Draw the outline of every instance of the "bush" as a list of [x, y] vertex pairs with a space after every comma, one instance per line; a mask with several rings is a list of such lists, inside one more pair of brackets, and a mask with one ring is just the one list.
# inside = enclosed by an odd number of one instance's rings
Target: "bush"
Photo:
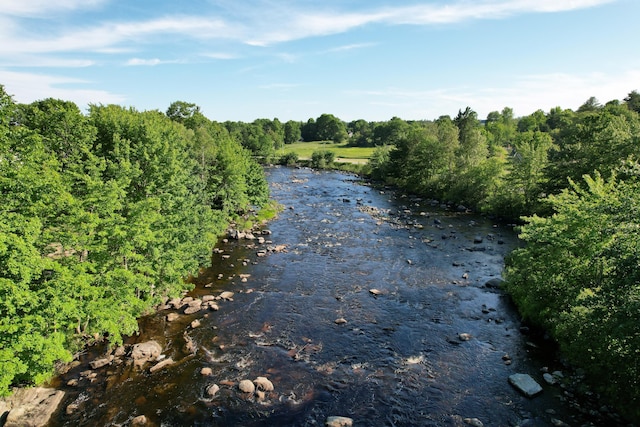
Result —
[[571, 189], [548, 198], [556, 213], [547, 219], [536, 216], [525, 218], [529, 222], [521, 228], [521, 238], [527, 242], [526, 247], [515, 250], [507, 260], [506, 287], [526, 319], [547, 329], [557, 341], [564, 355], [573, 363], [586, 371], [590, 380], [621, 412], [634, 419], [640, 418], [640, 329], [640, 268], [640, 173], [626, 181], [617, 181], [614, 177], [605, 182], [598, 174], [593, 178], [586, 176], [587, 190], [574, 185]]
[[311, 167], [318, 169], [323, 169], [331, 166], [335, 159], [335, 154], [333, 151], [325, 150], [321, 150], [319, 151], [313, 151], [311, 159]]
[[299, 158], [298, 154], [294, 152], [290, 152], [281, 156], [277, 162], [281, 165], [289, 166], [293, 166], [297, 164], [299, 160]]

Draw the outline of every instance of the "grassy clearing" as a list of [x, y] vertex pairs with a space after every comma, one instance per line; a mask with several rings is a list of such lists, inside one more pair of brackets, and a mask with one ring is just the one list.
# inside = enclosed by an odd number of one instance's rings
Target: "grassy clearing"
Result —
[[301, 142], [285, 145], [282, 149], [278, 150], [278, 157], [293, 152], [297, 154], [300, 160], [307, 160], [311, 159], [312, 153], [316, 151], [325, 150], [333, 151], [336, 157], [334, 161], [342, 163], [366, 164], [376, 148], [370, 147], [351, 147], [344, 144], [336, 144], [331, 142], [317, 141], [315, 142]]

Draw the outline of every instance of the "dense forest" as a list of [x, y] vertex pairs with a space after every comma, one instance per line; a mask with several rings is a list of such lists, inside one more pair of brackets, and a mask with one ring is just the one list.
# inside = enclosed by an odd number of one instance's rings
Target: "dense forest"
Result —
[[210, 261], [211, 248], [230, 222], [268, 203], [268, 187], [261, 166], [229, 134], [225, 127], [205, 119], [193, 105], [176, 101], [165, 114], [157, 111], [140, 112], [116, 106], [91, 106], [86, 116], [71, 102], [48, 99], [25, 105], [16, 104], [0, 85], [0, 366], [0, 394], [7, 394], [10, 385], [41, 382], [51, 375], [56, 362], [71, 360], [73, 352], [93, 340], [106, 338], [115, 345], [137, 330], [137, 318], [166, 296], [176, 295], [192, 286], [184, 280]]
[[526, 321], [547, 331], [570, 362], [584, 369], [594, 386], [629, 417], [640, 418], [640, 133], [640, 94], [635, 91], [602, 105], [592, 97], [575, 111], [558, 107], [516, 118], [510, 108], [492, 112], [482, 121], [469, 106], [454, 117], [443, 116], [435, 120], [407, 121], [395, 117], [386, 122], [344, 121], [328, 113], [304, 122], [258, 119], [251, 123], [209, 121], [194, 104], [177, 101], [165, 113], [94, 105], [84, 115], [74, 103], [49, 99], [26, 105], [17, 104], [0, 88], [0, 363], [0, 394], [14, 384], [40, 382], [51, 374], [55, 361], [66, 360], [83, 344], [106, 337], [114, 344], [137, 329], [136, 318], [165, 296], [177, 294], [191, 286], [184, 280], [206, 261], [217, 238], [229, 222], [268, 204], [268, 187], [258, 162], [296, 163], [292, 158], [278, 159], [280, 147], [300, 141], [329, 141], [326, 151], [314, 153], [311, 164], [323, 168], [334, 161], [331, 143], [377, 148], [369, 163], [360, 168], [361, 174], [397, 186], [410, 193], [442, 200], [461, 210], [472, 210], [520, 223], [519, 233], [526, 244], [507, 258], [505, 289], [510, 293]]

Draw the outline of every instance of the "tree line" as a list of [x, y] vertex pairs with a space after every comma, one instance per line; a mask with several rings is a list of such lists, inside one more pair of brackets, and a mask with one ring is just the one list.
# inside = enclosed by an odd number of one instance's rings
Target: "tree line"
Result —
[[192, 286], [186, 279], [210, 259], [211, 249], [231, 221], [267, 204], [269, 195], [264, 172], [248, 150], [242, 147], [223, 125], [207, 120], [196, 107], [177, 101], [165, 112], [143, 111], [112, 105], [92, 105], [85, 116], [74, 103], [49, 98], [29, 104], [16, 104], [0, 84], [0, 366], [0, 395], [7, 393], [12, 385], [39, 383], [50, 377], [57, 361], [70, 361], [73, 353], [87, 343], [105, 338], [115, 345], [138, 328], [136, 319], [167, 296], [175, 296]]

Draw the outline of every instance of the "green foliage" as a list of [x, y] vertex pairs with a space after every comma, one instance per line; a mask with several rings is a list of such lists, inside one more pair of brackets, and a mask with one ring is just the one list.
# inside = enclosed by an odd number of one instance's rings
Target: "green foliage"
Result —
[[166, 116], [156, 111], [141, 112], [116, 106], [92, 106], [87, 117], [73, 103], [51, 99], [17, 106], [0, 85], [0, 359], [3, 369], [0, 375], [0, 394], [6, 394], [13, 384], [42, 382], [52, 374], [55, 361], [69, 361], [72, 353], [88, 341], [106, 336], [113, 345], [138, 329], [137, 318], [163, 297], [176, 295], [190, 286], [183, 280], [207, 260], [212, 246], [231, 218], [264, 205], [268, 202], [268, 186], [262, 169], [222, 126], [208, 121], [193, 104], [173, 103]]
[[323, 169], [331, 166], [335, 159], [335, 152], [328, 150], [322, 150], [318, 151], [313, 151], [311, 159], [311, 167], [318, 169]]
[[278, 163], [282, 165], [291, 166], [295, 165], [299, 162], [299, 157], [297, 153], [295, 152], [289, 152], [284, 154], [283, 154], [279, 159]]
[[613, 177], [605, 181], [598, 173], [593, 177], [585, 176], [586, 187], [582, 188], [575, 184], [558, 195], [548, 197], [556, 213], [546, 218], [535, 216], [527, 218], [527, 224], [521, 228], [521, 238], [527, 242], [526, 247], [518, 249], [509, 257], [506, 271], [507, 288], [525, 318], [548, 329], [558, 341], [565, 355], [588, 372], [592, 380], [611, 400], [636, 419], [639, 415], [640, 388], [636, 380], [640, 374], [640, 333], [637, 326], [640, 321], [640, 202], [640, 168], [637, 163], [629, 163], [636, 166], [621, 171], [631, 171], [624, 182]]

